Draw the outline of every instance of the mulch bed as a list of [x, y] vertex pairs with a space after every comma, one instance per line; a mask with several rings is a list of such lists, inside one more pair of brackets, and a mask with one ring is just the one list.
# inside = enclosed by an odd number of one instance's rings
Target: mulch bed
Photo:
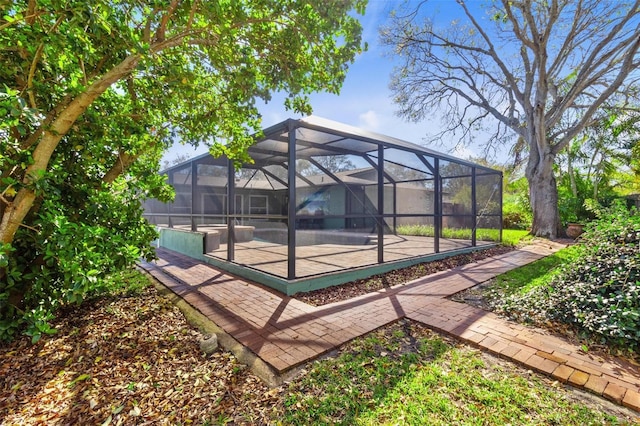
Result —
[[427, 262], [396, 270], [336, 286], [309, 292], [298, 293], [292, 297], [311, 305], [319, 306], [344, 300], [393, 286], [403, 284], [418, 278], [474, 262], [490, 257], [506, 253], [515, 249], [515, 247], [497, 246], [483, 250], [466, 254], [462, 254], [439, 260]]

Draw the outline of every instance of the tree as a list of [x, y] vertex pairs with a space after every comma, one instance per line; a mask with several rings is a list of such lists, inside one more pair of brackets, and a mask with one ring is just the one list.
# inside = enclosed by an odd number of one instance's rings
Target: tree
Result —
[[[352, 170], [356, 168], [355, 164], [351, 161], [347, 155], [337, 154], [336, 155], [320, 156], [314, 157], [314, 160], [320, 165], [330, 172], [335, 173]], [[302, 159], [297, 162], [296, 168], [301, 175], [306, 176], [319, 175], [324, 173], [309, 161], [304, 159]]]
[[175, 139], [192, 144], [206, 143], [216, 155], [224, 154], [238, 163], [250, 161], [246, 151], [261, 126], [255, 98], [270, 99], [271, 92], [287, 92], [286, 107], [299, 112], [311, 112], [307, 94], [316, 91], [339, 92], [350, 62], [363, 49], [360, 24], [350, 11], [364, 12], [363, 0], [315, 2], [271, 0], [218, 1], [178, 0], [149, 1], [19, 0], [3, 4], [0, 19], [0, 178], [0, 338], [12, 335], [25, 317], [30, 317], [34, 337], [52, 309], [52, 300], [75, 301], [95, 287], [102, 276], [151, 253], [149, 243], [156, 234], [142, 219], [139, 198], [152, 197], [167, 200], [172, 192], [157, 173], [162, 153]]
[[599, 122], [587, 128], [557, 157], [558, 189], [560, 198], [559, 209], [562, 222], [582, 222], [595, 218], [595, 212], [588, 206], [594, 202], [602, 206], [609, 206], [614, 199], [632, 192], [631, 188], [635, 173], [632, 168], [634, 161], [633, 149], [638, 141], [640, 117], [636, 114], [621, 115], [611, 114]]
[[163, 162], [163, 166], [165, 169], [173, 166], [178, 165], [187, 161], [191, 158], [188, 154], [180, 154], [171, 160], [164, 160]]
[[435, 19], [424, 18], [427, 0], [406, 13], [393, 15], [391, 24], [382, 30], [382, 40], [403, 58], [403, 64], [394, 71], [391, 86], [401, 115], [412, 121], [418, 121], [433, 115], [435, 110], [443, 115], [444, 130], [438, 136], [461, 132], [460, 141], [468, 142], [483, 125], [490, 124], [493, 129], [487, 146], [495, 147], [515, 137], [525, 143], [516, 145], [515, 155], [527, 155], [526, 177], [528, 181], [533, 215], [532, 234], [554, 238], [559, 232], [558, 195], [553, 168], [555, 159], [580, 132], [602, 118], [603, 111], [625, 110], [638, 98], [638, 50], [640, 46], [639, 2], [600, 2], [596, 0], [569, 0], [493, 1], [484, 12], [475, 5], [458, 0], [457, 5], [465, 18], [440, 27]]

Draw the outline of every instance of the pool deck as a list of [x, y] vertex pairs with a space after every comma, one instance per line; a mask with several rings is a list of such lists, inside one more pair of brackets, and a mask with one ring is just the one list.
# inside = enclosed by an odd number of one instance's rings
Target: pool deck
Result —
[[[296, 247], [296, 269], [298, 278], [348, 270], [354, 268], [377, 265], [377, 244], [351, 244], [326, 243]], [[286, 278], [288, 267], [288, 245], [265, 241], [253, 240], [235, 244], [235, 255], [234, 262], [276, 276]], [[391, 235], [384, 235], [384, 262], [402, 261], [418, 257], [430, 256], [435, 255], [434, 239], [430, 237]], [[444, 252], [472, 248], [471, 241], [440, 238], [440, 251]], [[218, 250], [207, 253], [208, 256], [218, 257], [223, 261], [226, 257], [226, 244], [221, 244]], [[477, 248], [496, 243], [481, 241], [477, 241]]]
[[566, 245], [543, 240], [508, 253], [424, 277], [405, 284], [392, 287], [343, 301], [317, 307], [312, 306], [199, 261], [165, 249], [157, 249], [158, 261], [140, 265], [160, 282], [268, 364], [278, 373], [284, 373], [335, 349], [344, 343], [402, 318], [420, 322], [433, 329], [447, 334], [479, 348], [576, 387], [584, 389], [640, 412], [640, 372], [638, 367], [624, 360], [583, 352], [580, 346], [548, 331], [515, 323], [478, 308], [451, 300], [447, 297], [486, 281], [498, 275], [551, 254]]

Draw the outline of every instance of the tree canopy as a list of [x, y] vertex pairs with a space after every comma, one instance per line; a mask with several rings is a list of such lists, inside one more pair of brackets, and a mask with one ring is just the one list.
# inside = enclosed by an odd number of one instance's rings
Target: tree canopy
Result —
[[443, 119], [443, 130], [437, 137], [454, 135], [467, 142], [481, 130], [492, 129], [487, 145], [494, 148], [511, 144], [514, 156], [524, 156], [527, 161], [526, 175], [529, 183], [531, 205], [533, 209], [533, 234], [555, 238], [559, 230], [558, 195], [553, 168], [554, 160], [581, 132], [613, 111], [621, 113], [638, 105], [638, 74], [640, 38], [640, 2], [600, 2], [596, 0], [491, 1], [485, 9], [474, 3], [457, 0], [457, 6], [463, 18], [445, 24], [430, 15], [429, 0], [395, 13], [390, 25], [382, 30], [382, 40], [404, 59], [394, 73], [391, 85], [400, 114], [410, 120], [419, 121], [439, 112]]
[[225, 155], [237, 162], [251, 161], [245, 152], [261, 125], [255, 99], [269, 100], [272, 92], [287, 92], [286, 107], [299, 112], [311, 112], [307, 95], [318, 90], [338, 93], [349, 65], [363, 48], [361, 28], [354, 12], [364, 13], [364, 0], [309, 2], [293, 0], [148, 1], [19, 0], [3, 4], [0, 16], [0, 192], [0, 338], [13, 334], [21, 322], [16, 318], [32, 317], [31, 333], [39, 334], [36, 318], [46, 318], [53, 306], [52, 300], [75, 301], [95, 287], [102, 274], [150, 254], [149, 243], [156, 234], [142, 219], [138, 199], [148, 197], [167, 199], [172, 193], [157, 173], [162, 152], [176, 139], [184, 143], [209, 145], [213, 154]]

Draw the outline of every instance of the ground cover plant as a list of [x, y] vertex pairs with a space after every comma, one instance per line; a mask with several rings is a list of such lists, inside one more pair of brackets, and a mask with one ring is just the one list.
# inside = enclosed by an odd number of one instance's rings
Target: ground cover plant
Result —
[[460, 423], [494, 423], [509, 419], [518, 424], [616, 424], [637, 418], [630, 411], [584, 393], [574, 393], [552, 381], [463, 345], [457, 344], [411, 322], [399, 322], [357, 339], [341, 348], [339, 354], [308, 364], [305, 371], [288, 383], [274, 388], [269, 388], [228, 352], [222, 350], [207, 356], [200, 352], [198, 342], [203, 336], [188, 324], [176, 306], [134, 274], [125, 278], [136, 285], [134, 292], [121, 287], [114, 295], [86, 301], [60, 311], [52, 323], [58, 330], [57, 334], [44, 336], [34, 345], [27, 336], [0, 347], [0, 420], [6, 425], [65, 424], [225, 424], [254, 425], [346, 423], [350, 420], [357, 424], [411, 424], [416, 419], [430, 419], [429, 424], [437, 424], [446, 415]]
[[578, 246], [557, 254], [544, 262], [560, 261], [556, 269], [540, 275], [538, 279], [530, 279], [542, 268], [541, 264], [530, 265], [511, 272], [500, 280], [493, 292], [492, 299], [496, 310], [518, 320], [543, 324], [551, 322], [565, 324], [573, 328], [581, 337], [588, 338], [595, 344], [605, 345], [637, 359], [640, 348], [640, 216], [636, 210], [629, 211], [619, 204], [612, 207], [595, 211], [599, 218], [589, 225]]

